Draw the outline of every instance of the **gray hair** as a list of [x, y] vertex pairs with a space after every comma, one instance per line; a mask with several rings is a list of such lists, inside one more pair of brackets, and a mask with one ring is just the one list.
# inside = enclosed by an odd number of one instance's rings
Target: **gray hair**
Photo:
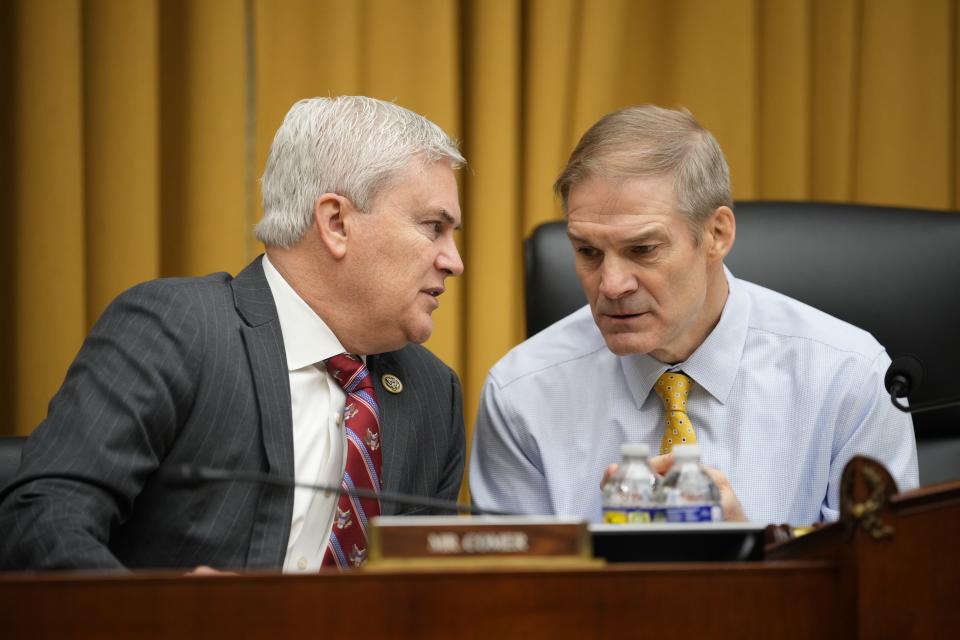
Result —
[[617, 179], [627, 179], [649, 176], [673, 175], [674, 195], [677, 208], [686, 218], [696, 241], [700, 241], [703, 222], [718, 206], [732, 206], [729, 171], [725, 158], [715, 138], [699, 124], [689, 111], [682, 108], [675, 110], [649, 105], [641, 105], [622, 109], [604, 116], [585, 133], [572, 153], [566, 166], [554, 185], [555, 192], [562, 200], [563, 212], [567, 212], [569, 194], [572, 187], [594, 176]]
[[455, 142], [438, 126], [422, 116], [392, 103], [361, 96], [341, 96], [333, 98], [314, 98], [297, 101], [286, 115], [273, 140], [261, 182], [264, 216], [255, 229], [255, 236], [265, 244], [289, 248], [299, 242], [310, 225], [316, 198], [325, 193], [334, 193], [349, 198], [360, 211], [367, 211], [379, 193], [414, 159], [427, 164], [447, 159], [454, 170], [466, 164]]

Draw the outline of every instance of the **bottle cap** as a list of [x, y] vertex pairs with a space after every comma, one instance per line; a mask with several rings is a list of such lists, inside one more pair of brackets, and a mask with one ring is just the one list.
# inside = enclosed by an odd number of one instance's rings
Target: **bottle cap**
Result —
[[700, 456], [700, 450], [698, 444], [684, 444], [680, 445], [673, 445], [672, 452], [674, 455], [676, 460], [699, 460]]
[[650, 454], [650, 448], [648, 444], [642, 443], [635, 443], [631, 444], [621, 444], [621, 455], [624, 457], [648, 457]]

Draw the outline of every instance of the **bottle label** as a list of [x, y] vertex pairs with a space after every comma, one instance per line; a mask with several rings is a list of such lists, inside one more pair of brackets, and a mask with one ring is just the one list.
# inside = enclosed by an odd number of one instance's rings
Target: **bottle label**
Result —
[[603, 515], [604, 522], [610, 524], [622, 524], [649, 523], [654, 521], [657, 509], [641, 508], [615, 507], [617, 508], [603, 508]]
[[669, 506], [662, 510], [665, 521], [673, 523], [692, 522], [717, 522], [722, 520], [722, 511], [719, 506], [708, 504], [697, 504], [693, 505], [683, 505]]

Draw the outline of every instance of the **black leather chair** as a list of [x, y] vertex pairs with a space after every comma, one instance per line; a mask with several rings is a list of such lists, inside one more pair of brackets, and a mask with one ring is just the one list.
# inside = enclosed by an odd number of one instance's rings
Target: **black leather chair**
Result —
[[[960, 213], [876, 206], [801, 202], [741, 202], [736, 204], [737, 238], [726, 264], [736, 276], [776, 290], [870, 331], [893, 356], [916, 354], [925, 366], [921, 386], [909, 397], [911, 404], [960, 396]], [[540, 225], [524, 243], [527, 335], [532, 335], [586, 303], [575, 275], [572, 252], [562, 220]], [[922, 485], [960, 478], [960, 406], [913, 415], [920, 460], [920, 476]]]
[[26, 438], [19, 436], [9, 436], [5, 437], [0, 437], [0, 490], [4, 487], [15, 474], [20, 464], [21, 456], [21, 451]]

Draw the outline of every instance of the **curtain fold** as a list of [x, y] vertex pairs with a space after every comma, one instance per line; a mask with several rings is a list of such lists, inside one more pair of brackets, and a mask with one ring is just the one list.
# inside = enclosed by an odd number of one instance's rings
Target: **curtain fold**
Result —
[[13, 241], [10, 251], [12, 289], [6, 312], [12, 327], [4, 336], [12, 362], [5, 367], [10, 383], [4, 386], [4, 405], [11, 413], [9, 426], [19, 433], [29, 432], [43, 413], [52, 391], [57, 388], [87, 328], [86, 247], [85, 239], [83, 143], [82, 28], [81, 2], [65, 1], [54, 6], [46, 3], [18, 2], [12, 17], [15, 39], [12, 45], [15, 68], [11, 97], [13, 124], [7, 151], [14, 180], [7, 209], [12, 215]]
[[853, 197], [853, 178], [856, 119], [859, 109], [858, 65], [861, 38], [859, 1], [853, 0], [816, 0], [812, 16], [810, 90], [810, 112], [802, 117], [809, 117], [810, 135], [809, 163], [810, 181], [802, 193], [814, 194], [818, 200], [851, 201]]
[[458, 239], [466, 264], [465, 276], [452, 282], [435, 317], [436, 332], [427, 345], [462, 375], [469, 428], [488, 367], [523, 338], [521, 241], [538, 223], [561, 216], [551, 186], [580, 134], [601, 115], [619, 107], [644, 102], [685, 106], [716, 134], [731, 163], [735, 198], [811, 199], [960, 209], [960, 60], [958, 0], [276, 0], [15, 0], [0, 7], [0, 63], [7, 100], [0, 101], [5, 222], [13, 241], [0, 262], [8, 274], [0, 290], [8, 310], [0, 326], [0, 431], [26, 434], [38, 424], [91, 323], [117, 293], [143, 279], [238, 270], [261, 250], [249, 231], [261, 213], [258, 182], [274, 132], [291, 103], [303, 97], [360, 93], [388, 99], [424, 114], [462, 141], [470, 166], [460, 174], [465, 227]]
[[138, 3], [97, 0], [85, 3], [82, 18], [83, 50], [79, 59], [82, 63], [82, 161], [84, 196], [81, 221], [85, 228], [84, 246], [86, 282], [86, 325], [91, 325], [117, 292], [156, 275], [159, 269], [160, 217], [159, 161], [160, 157], [158, 14], [155, 1]]
[[[246, 24], [248, 5], [242, 0], [162, 0], [159, 4], [160, 209], [160, 266], [155, 276], [199, 275], [217, 271], [238, 272], [248, 261], [253, 212], [248, 205], [257, 191], [247, 175], [248, 122], [255, 116], [248, 109], [246, 88], [253, 70], [248, 69]], [[110, 94], [96, 99], [112, 100]], [[108, 0], [122, 4], [127, 0]]]

